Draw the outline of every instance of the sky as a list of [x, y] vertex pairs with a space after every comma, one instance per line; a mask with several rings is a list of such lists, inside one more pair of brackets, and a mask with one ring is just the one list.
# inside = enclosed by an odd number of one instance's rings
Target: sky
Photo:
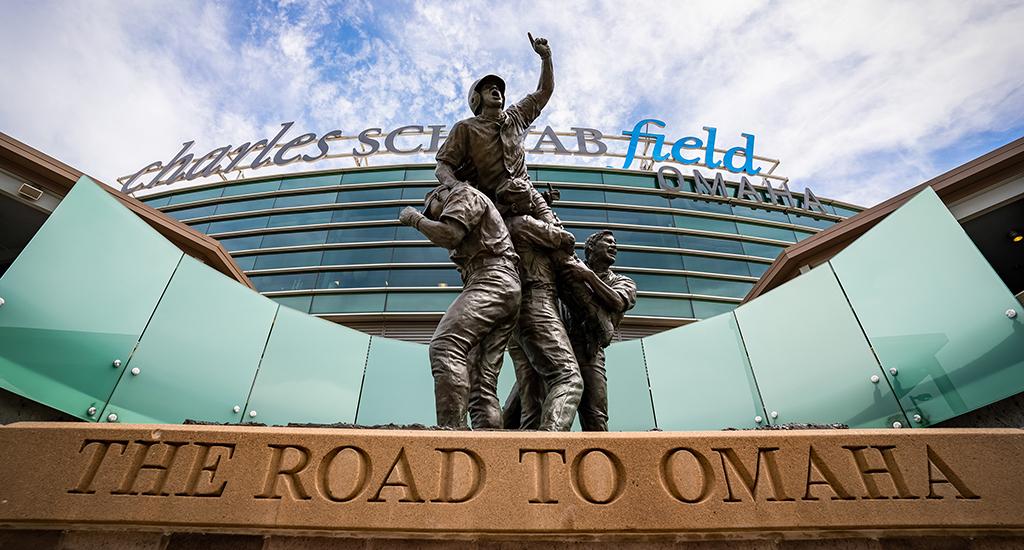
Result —
[[756, 154], [781, 159], [777, 173], [787, 175], [794, 190], [811, 187], [817, 195], [870, 206], [1024, 135], [1024, 0], [810, 1], [649, 2], [338, 1], [33, 1], [1, 0], [4, 16], [0, 20], [0, 130], [109, 184], [155, 160], [168, 161], [185, 141], [195, 140], [197, 152], [273, 136], [282, 122], [296, 121], [293, 134], [340, 129], [351, 135], [369, 127], [395, 128], [407, 124], [451, 124], [470, 115], [465, 99], [469, 83], [489, 72], [504, 76], [511, 101], [535, 89], [540, 65], [526, 32], [549, 39], [555, 68], [556, 92], [536, 124], [562, 130], [581, 125], [617, 135], [645, 117], [662, 119], [669, 139], [702, 133], [702, 126], [716, 126], [725, 146], [742, 145], [741, 132], [756, 135]]

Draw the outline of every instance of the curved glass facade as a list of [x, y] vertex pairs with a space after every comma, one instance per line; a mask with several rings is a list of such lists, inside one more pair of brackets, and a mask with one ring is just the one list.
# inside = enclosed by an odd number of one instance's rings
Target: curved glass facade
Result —
[[[446, 252], [396, 220], [401, 209], [408, 205], [421, 206], [424, 195], [436, 184], [433, 164], [351, 169], [239, 181], [147, 195], [142, 201], [221, 241], [262, 294], [299, 311], [340, 319], [376, 314], [441, 314], [456, 296], [462, 283]], [[677, 193], [658, 189], [654, 173], [608, 169], [540, 167], [529, 172], [537, 189], [556, 188], [562, 196], [553, 206], [568, 230], [577, 235], [579, 255], [585, 238], [600, 227], [613, 229], [620, 247], [615, 269], [637, 281], [639, 292], [637, 306], [628, 313], [625, 324], [653, 321], [681, 324], [732, 310], [785, 247], [860, 211], [855, 207], [825, 199], [822, 203], [829, 214], [811, 216], [806, 210], [696, 194], [692, 181], [683, 180]]]

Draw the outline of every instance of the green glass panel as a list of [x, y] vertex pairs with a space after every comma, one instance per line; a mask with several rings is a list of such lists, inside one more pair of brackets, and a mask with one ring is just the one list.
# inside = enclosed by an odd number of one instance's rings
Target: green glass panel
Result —
[[814, 232], [810, 232], [798, 230], [793, 230], [794, 234], [798, 241], [802, 240], [815, 234]]
[[556, 203], [554, 210], [561, 220], [566, 221], [604, 222], [608, 221], [607, 211], [603, 208], [570, 207], [560, 206]]
[[607, 213], [609, 223], [615, 223], [631, 225], [642, 225], [658, 227], [673, 227], [672, 215], [664, 213], [660, 213], [632, 210], [627, 210], [609, 209]]
[[[386, 226], [360, 227], [354, 227], [332, 230], [328, 234], [327, 242], [336, 243], [370, 242], [383, 241], [390, 241], [395, 239], [396, 227], [390, 225]], [[416, 232], [422, 239], [422, 234]]]
[[542, 182], [564, 182], [587, 183], [603, 183], [601, 172], [591, 171], [562, 170], [554, 169], [544, 169], [542, 168], [538, 170], [538, 180]]
[[178, 193], [170, 196], [167, 204], [173, 205], [221, 197], [224, 191], [224, 187], [210, 188], [187, 192]]
[[366, 264], [371, 264], [390, 263], [395, 249], [390, 247], [379, 247], [377, 248], [352, 248], [328, 250], [324, 251], [321, 265], [338, 266]]
[[775, 259], [784, 249], [784, 247], [769, 244], [755, 243], [747, 241], [742, 241], [742, 252], [747, 255], [761, 257], [771, 259]]
[[273, 425], [284, 425], [288, 423], [354, 423], [370, 338], [367, 334], [282, 307], [277, 315], [245, 411], [256, 411], [257, 417], [244, 416], [247, 420]]
[[217, 205], [215, 214], [224, 214], [271, 209], [274, 207], [275, 198], [270, 197], [266, 198], [243, 201], [239, 201], [224, 203]]
[[392, 259], [394, 263], [426, 263], [449, 262], [449, 251], [437, 246], [425, 246], [421, 247], [413, 246], [404, 246], [402, 247], [395, 247]]
[[243, 256], [241, 257], [235, 257], [234, 259], [239, 268], [245, 271], [253, 269], [257, 256]]
[[264, 225], [271, 227], [287, 227], [317, 224], [330, 223], [334, 213], [332, 210], [322, 210], [318, 211], [312, 211], [298, 212], [283, 214], [277, 214], [270, 216], [269, 223]]
[[309, 188], [333, 186], [341, 184], [341, 174], [328, 174], [326, 175], [314, 176], [310, 177], [286, 179], [281, 184], [280, 189], [285, 190]]
[[766, 410], [779, 412], [773, 423], [844, 423], [857, 428], [888, 427], [895, 421], [907, 424], [888, 383], [871, 383], [871, 376], [880, 376], [882, 372], [830, 266], [820, 266], [736, 309], [735, 313]]
[[686, 277], [675, 275], [668, 275], [641, 273], [635, 273], [618, 271], [619, 274], [629, 277], [635, 282], [639, 291], [689, 293]]
[[656, 427], [641, 340], [633, 340], [614, 344], [605, 349], [606, 358], [605, 362], [608, 388], [609, 431], [648, 431]]
[[254, 235], [252, 236], [220, 239], [219, 241], [226, 250], [230, 252], [233, 251], [255, 249], [259, 248], [264, 235]]
[[707, 300], [699, 300], [693, 299], [692, 304], [695, 319], [706, 319], [731, 311], [736, 308], [737, 304], [735, 303], [711, 301]]
[[271, 269], [291, 267], [303, 267], [320, 265], [322, 255], [323, 251], [318, 250], [310, 251], [261, 255], [257, 256], [254, 269]]
[[618, 250], [616, 260], [616, 265], [634, 267], [649, 268], [672, 269], [683, 269], [683, 257], [679, 254], [664, 252], [652, 252], [632, 251]]
[[378, 313], [384, 311], [386, 293], [347, 293], [343, 294], [314, 295], [310, 309], [310, 314], [333, 313]]
[[326, 205], [335, 204], [337, 197], [337, 192], [331, 192], [329, 193], [320, 193], [296, 195], [282, 196], [276, 198], [273, 206], [276, 209], [302, 206], [317, 205]]
[[394, 206], [377, 206], [375, 207], [351, 207], [334, 211], [331, 221], [335, 223], [365, 221], [397, 220], [402, 207]]
[[765, 208], [755, 208], [739, 205], [733, 205], [732, 208], [734, 214], [738, 216], [744, 216], [750, 218], [762, 219], [787, 223], [790, 221], [785, 212], [780, 210], [773, 210]]
[[294, 246], [324, 244], [327, 237], [327, 230], [319, 231], [291, 232], [266, 234], [263, 238], [261, 244], [261, 248], [287, 247]]
[[257, 216], [259, 217], [241, 218], [211, 222], [207, 232], [213, 234], [254, 229], [267, 228], [268, 216]]
[[153, 208], [158, 209], [169, 204], [169, 202], [172, 197], [170, 196], [164, 196], [151, 199], [141, 199], [141, 203], [142, 202]]
[[165, 214], [177, 220], [185, 220], [210, 216], [216, 213], [217, 207], [216, 205], [205, 205], [190, 208], [186, 208], [178, 210], [168, 211]]
[[837, 205], [832, 205], [834, 210], [837, 215], [845, 217], [851, 217], [861, 212], [861, 210], [849, 208]]
[[236, 422], [242, 419], [241, 413], [234, 413], [231, 407], [244, 405], [267, 341], [278, 305], [186, 255], [174, 274], [135, 351], [123, 370], [139, 369], [139, 374], [122, 376], [103, 414], [104, 421], [111, 412], [117, 415], [119, 423], [180, 423], [186, 419], [220, 422]]
[[276, 191], [280, 188], [281, 180], [270, 180], [243, 184], [233, 185], [224, 188], [223, 197], [267, 192]]
[[311, 305], [312, 296], [276, 296], [271, 298], [276, 302], [285, 307], [293, 309], [304, 313], [308, 313]]
[[209, 222], [205, 223], [195, 224], [190, 224], [190, 227], [199, 232], [204, 234], [209, 232], [210, 223]]
[[699, 277], [687, 277], [688, 285], [692, 293], [710, 296], [722, 296], [740, 298], [744, 297], [752, 287], [753, 283], [738, 281]]
[[680, 247], [687, 249], [720, 252], [736, 254], [743, 254], [743, 247], [740, 241], [728, 239], [691, 235], [679, 235], [678, 238]]
[[1024, 391], [1024, 325], [1020, 316], [1011, 320], [1003, 313], [1010, 309], [1022, 311], [1017, 301], [930, 187], [916, 196], [835, 257], [831, 263], [907, 415], [921, 414], [923, 425], [939, 422]]
[[693, 318], [693, 310], [690, 300], [686, 299], [651, 297], [638, 297], [635, 307], [627, 312], [630, 316], [651, 316], [662, 317]]
[[765, 264], [753, 263], [752, 262], [748, 264], [750, 273], [751, 276], [760, 277], [765, 273], [770, 266], [770, 264], [764, 263]]
[[407, 187], [403, 187], [401, 191], [401, 198], [409, 200], [418, 201], [413, 204], [421, 205], [428, 193], [433, 190], [436, 186], [409, 186]]
[[0, 295], [6, 302], [0, 309], [0, 387], [85, 420], [96, 420], [98, 415], [89, 417], [86, 410], [93, 406], [102, 409], [124, 369], [111, 366], [116, 358], [126, 364], [183, 253], [85, 176], [79, 180], [0, 279]]
[[687, 255], [683, 255], [682, 260], [686, 270], [707, 273], [720, 273], [724, 274], [748, 276], [751, 274], [748, 265], [746, 261], [712, 257], [708, 256]]
[[435, 168], [410, 168], [405, 170], [404, 179], [406, 181], [421, 181], [425, 180], [430, 181], [436, 181], [435, 172]]
[[434, 383], [429, 362], [428, 347], [425, 345], [373, 336], [371, 340], [365, 375], [356, 422], [362, 425], [394, 424], [413, 424], [436, 425], [436, 419], [433, 388]]
[[356, 172], [347, 172], [342, 175], [342, 184], [349, 184], [379, 182], [399, 182], [404, 180], [405, 169], [388, 169], [386, 170], [380, 170]]
[[402, 198], [403, 189], [400, 187], [385, 187], [383, 188], [372, 188], [345, 190], [340, 192], [337, 197], [337, 203], [343, 203], [366, 202], [374, 201], [395, 200]]
[[718, 430], [729, 427], [742, 428], [756, 428], [755, 416], [765, 416], [734, 316], [726, 314], [643, 338], [643, 347], [658, 426], [661, 430]]
[[708, 212], [728, 214], [732, 214], [731, 205], [727, 202], [721, 202], [713, 200], [707, 200], [685, 197], [671, 198], [673, 208], [703, 212]]
[[789, 217], [792, 224], [799, 225], [823, 229], [832, 226], [835, 222], [825, 219], [789, 213]]
[[791, 242], [795, 242], [796, 238], [792, 229], [750, 223], [742, 222], [736, 222], [736, 226], [740, 234], [745, 235], [773, 239]]
[[312, 289], [316, 283], [317, 277], [317, 273], [290, 273], [288, 274], [261, 276], [252, 276], [251, 280], [257, 291], [261, 292], [287, 291]]
[[462, 285], [461, 276], [453, 266], [452, 268], [418, 268], [404, 269], [392, 268], [387, 278], [389, 287], [456, 287]]
[[651, 193], [631, 192], [609, 191], [605, 191], [605, 200], [609, 205], [614, 204], [650, 206], [667, 208], [671, 206], [667, 197]]
[[556, 187], [560, 193], [559, 201], [573, 201], [586, 202], [605, 203], [604, 191], [599, 189], [583, 189], [560, 187]]
[[652, 188], [656, 188], [656, 182], [654, 177], [649, 175], [639, 175], [615, 173], [603, 173], [603, 183], [610, 185], [630, 186], [633, 187]]
[[458, 293], [448, 292], [389, 292], [387, 300], [385, 310], [390, 311], [417, 312], [445, 312], [458, 295]]
[[675, 225], [677, 228], [719, 232], [726, 233], [737, 233], [737, 224], [730, 220], [687, 215], [674, 215]]
[[[328, 289], [384, 287], [388, 285], [389, 273], [389, 269], [378, 269], [374, 270], [354, 270], [321, 272], [318, 277], [317, 288]], [[421, 270], [416, 270], [417, 273]]]

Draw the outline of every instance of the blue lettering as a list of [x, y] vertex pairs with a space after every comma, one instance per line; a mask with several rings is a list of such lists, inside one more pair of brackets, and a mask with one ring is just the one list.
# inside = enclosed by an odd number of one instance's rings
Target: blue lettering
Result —
[[625, 157], [623, 168], [629, 168], [635, 157], [638, 142], [641, 137], [651, 138], [655, 138], [656, 142], [653, 156], [655, 160], [662, 161], [668, 158], [660, 152], [664, 139], [664, 135], [641, 132], [641, 128], [645, 125], [650, 123], [658, 127], [665, 128], [665, 122], [655, 119], [643, 119], [635, 124], [632, 132], [623, 132], [623, 135], [630, 136], [630, 142]]
[[688, 158], [682, 156], [682, 149], [700, 149], [703, 145], [703, 141], [697, 137], [689, 136], [680, 139], [675, 142], [672, 151], [672, 157], [678, 162], [685, 165], [696, 164], [700, 162], [700, 157]]
[[717, 129], [713, 127], [705, 127], [702, 128], [707, 132], [708, 136], [705, 149], [705, 165], [710, 169], [716, 169], [720, 167], [721, 163], [714, 160], [715, 145], [716, 139]]
[[[727, 170], [737, 173], [742, 172], [752, 175], [758, 175], [762, 169], [753, 167], [754, 147], [755, 135], [743, 133], [740, 135], [745, 138], [746, 142], [744, 147], [733, 147], [726, 152], [723, 158], [724, 165]], [[744, 163], [742, 167], [738, 167], [733, 164], [733, 159], [737, 153], [742, 153], [744, 157]]]

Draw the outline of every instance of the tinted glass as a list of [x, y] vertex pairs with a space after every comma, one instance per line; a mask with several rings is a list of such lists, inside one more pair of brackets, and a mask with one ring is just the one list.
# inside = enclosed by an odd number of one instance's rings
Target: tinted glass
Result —
[[397, 220], [399, 212], [401, 208], [397, 206], [384, 206], [382, 207], [348, 208], [340, 210], [336, 210], [332, 218], [332, 222], [348, 222], [361, 221], [384, 220]]
[[286, 227], [308, 225], [330, 223], [334, 213], [330, 210], [321, 210], [323, 211], [299, 212], [284, 214], [275, 214], [270, 217], [269, 227]]
[[665, 298], [655, 297], [644, 297], [642, 296], [637, 298], [637, 302], [634, 308], [628, 312], [629, 315], [640, 316], [674, 317], [681, 318], [694, 318], [693, 311], [690, 300], [684, 299]]
[[767, 270], [770, 266], [770, 264], [761, 264], [750, 262], [752, 263], [748, 263], [749, 269], [751, 276], [759, 277], [763, 275]]
[[739, 241], [709, 237], [689, 235], [678, 235], [681, 248], [739, 254], [743, 254], [743, 249], [742, 245]]
[[671, 203], [674, 208], [704, 212], [711, 212], [729, 214], [733, 213], [729, 204], [730, 203], [697, 199], [685, 197], [671, 198]]
[[436, 424], [434, 397], [431, 390], [433, 386], [427, 346], [419, 344], [377, 337], [372, 337], [356, 422], [365, 425], [396, 423], [402, 424], [415, 423], [430, 425]]
[[378, 269], [376, 270], [357, 270], [324, 272], [320, 273], [316, 283], [318, 288], [329, 289], [352, 288], [374, 288], [387, 286], [388, 278], [388, 269]]
[[714, 218], [707, 218], [698, 216], [682, 215], [674, 215], [675, 227], [679, 228], [727, 233], [737, 233], [737, 224], [733, 221]]
[[238, 218], [211, 222], [208, 231], [209, 234], [213, 234], [236, 231], [265, 228], [268, 225], [269, 216], [258, 216], [256, 217]]
[[560, 200], [569, 201], [605, 203], [604, 191], [597, 189], [580, 189], [574, 188], [556, 187], [560, 193]]
[[262, 235], [254, 235], [242, 237], [221, 239], [219, 241], [224, 248], [229, 251], [233, 251], [259, 248], [263, 237]]
[[[639, 231], [621, 230], [617, 229], [613, 231], [617, 244], [624, 244], [646, 246], [653, 246], [677, 248], [679, 245], [677, 235], [673, 233], [664, 233], [648, 231]], [[585, 238], [596, 231], [596, 228], [587, 228], [585, 237], [579, 242], [585, 242]]]
[[605, 199], [608, 204], [619, 204], [649, 206], [662, 207], [666, 208], [670, 207], [669, 199], [663, 196], [647, 193], [632, 193], [612, 191], [605, 191]]
[[170, 196], [165, 196], [152, 199], [141, 199], [143, 203], [151, 207], [159, 209], [159, 208], [167, 205], [172, 197]]
[[380, 241], [391, 241], [395, 239], [396, 226], [375, 226], [373, 227], [355, 227], [331, 230], [328, 235], [327, 242], [336, 243], [369, 242]]
[[337, 249], [324, 251], [323, 256], [323, 265], [344, 265], [390, 263], [392, 256], [392, 248], [350, 248], [348, 249]]
[[381, 170], [361, 172], [348, 172], [343, 174], [342, 183], [347, 184], [379, 182], [404, 181], [405, 169], [389, 169], [387, 170]]
[[337, 194], [335, 191], [328, 193], [322, 193], [298, 195], [294, 195], [277, 197], [274, 204], [274, 208], [283, 208], [312, 205], [332, 204], [336, 202]]
[[276, 191], [280, 188], [281, 182], [280, 180], [267, 181], [236, 185], [225, 187], [223, 196], [229, 196]]
[[258, 292], [264, 292], [298, 290], [311, 289], [315, 285], [317, 273], [297, 273], [295, 274], [290, 274], [263, 276], [254, 276], [250, 278]]
[[837, 215], [847, 217], [851, 217], [859, 213], [861, 210], [852, 209], [837, 205], [832, 205], [834, 210]]
[[402, 198], [403, 189], [399, 187], [390, 187], [388, 188], [376, 188], [349, 190], [344, 190], [339, 193], [337, 199], [338, 203], [362, 202], [388, 200], [393, 200]]
[[409, 241], [426, 240], [425, 236], [413, 227], [403, 225], [399, 225], [396, 229], [395, 236], [395, 240]]
[[735, 275], [750, 275], [750, 270], [747, 263], [741, 260], [735, 260], [711, 257], [691, 255], [683, 255], [683, 261], [686, 270], [693, 271], [711, 273], [721, 273]]
[[559, 218], [565, 221], [608, 222], [608, 217], [604, 208], [582, 208], [558, 206], [556, 202], [555, 211]]
[[434, 168], [409, 168], [405, 170], [404, 179], [407, 181], [430, 180], [436, 180]]
[[309, 251], [286, 253], [261, 255], [257, 256], [254, 269], [269, 269], [291, 267], [296, 267], [315, 266], [320, 265], [320, 259], [323, 251]]
[[700, 300], [692, 300], [692, 305], [695, 317], [699, 319], [706, 319], [734, 310], [738, 304], [730, 303]]
[[686, 277], [680, 276], [625, 272], [619, 272], [619, 274], [630, 277], [636, 284], [639, 291], [685, 293], [689, 292]]
[[234, 260], [237, 265], [244, 271], [252, 270], [254, 266], [257, 256], [249, 256], [235, 257]]
[[651, 397], [641, 342], [637, 340], [615, 343], [605, 350], [606, 358], [605, 365], [608, 384], [609, 431], [636, 431], [649, 430], [655, 426], [655, 422]]
[[327, 234], [326, 229], [321, 231], [278, 233], [268, 234], [263, 237], [261, 248], [268, 248], [321, 244], [324, 244]]
[[164, 212], [169, 216], [178, 220], [184, 220], [209, 216], [214, 214], [217, 208], [217, 205], [208, 205]]
[[780, 240], [790, 242], [795, 242], [796, 238], [792, 229], [742, 222], [737, 222], [736, 225], [739, 233], [745, 235]]
[[346, 313], [369, 312], [378, 313], [384, 310], [386, 294], [382, 293], [354, 293], [317, 295], [313, 297], [310, 314], [325, 313]]
[[633, 211], [609, 209], [607, 213], [609, 222], [614, 223], [660, 227], [673, 227], [672, 215], [663, 213], [654, 213], [642, 211]]
[[742, 244], [744, 254], [772, 259], [776, 258], [785, 247], [744, 241]]
[[221, 204], [217, 205], [216, 214], [224, 214], [269, 209], [273, 208], [275, 200], [274, 198], [265, 198], [246, 201], [239, 201]]
[[191, 228], [201, 233], [209, 233], [210, 222], [195, 224], [188, 224]]
[[444, 312], [458, 295], [458, 293], [446, 292], [389, 292], [385, 309], [387, 311]]
[[761, 208], [755, 208], [739, 205], [733, 205], [732, 209], [734, 214], [751, 218], [762, 219], [783, 222], [789, 222], [789, 219], [784, 211], [772, 210]]
[[452, 268], [435, 268], [403, 269], [393, 268], [388, 277], [388, 285], [394, 287], [456, 287], [462, 285], [461, 276], [453, 266]]
[[649, 188], [656, 188], [656, 181], [654, 177], [649, 175], [640, 175], [613, 173], [606, 173], [602, 175], [603, 177], [603, 182], [608, 185], [615, 185], [636, 187]]
[[714, 296], [722, 296], [740, 298], [744, 297], [752, 287], [753, 283], [691, 276], [686, 278], [689, 284], [690, 291], [695, 294]]
[[299, 311], [303, 313], [308, 313], [312, 300], [312, 296], [274, 296], [270, 298], [282, 306]]
[[173, 205], [196, 201], [221, 197], [224, 191], [224, 187], [218, 187], [214, 188], [198, 190], [194, 191], [171, 195], [167, 204]]
[[404, 199], [423, 201], [428, 193], [437, 186], [413, 186], [411, 187], [403, 187], [401, 190], [401, 198]]
[[616, 264], [622, 266], [671, 269], [683, 269], [683, 262], [682, 258], [679, 254], [658, 252], [644, 252], [619, 250], [617, 256]]
[[341, 184], [341, 174], [332, 174], [330, 175], [325, 175], [302, 178], [286, 179], [281, 184], [280, 189], [285, 190], [331, 186]]
[[416, 247], [403, 246], [394, 248], [393, 262], [400, 263], [422, 263], [449, 262], [449, 254], [448, 250], [436, 246]]
[[793, 224], [824, 229], [834, 225], [834, 221], [813, 217], [790, 213], [789, 215], [789, 219]]
[[569, 170], [560, 170], [544, 169], [538, 169], [538, 178], [540, 181], [563, 182], [594, 183], [603, 183], [602, 174], [599, 172], [575, 171]]

